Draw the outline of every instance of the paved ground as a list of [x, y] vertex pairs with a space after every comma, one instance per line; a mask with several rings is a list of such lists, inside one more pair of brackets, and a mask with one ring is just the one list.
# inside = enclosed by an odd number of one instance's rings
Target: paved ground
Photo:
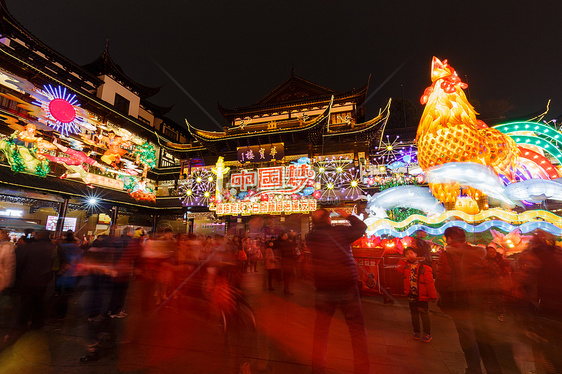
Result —
[[[173, 300], [150, 317], [140, 312], [140, 301], [136, 286], [130, 289], [128, 301], [129, 318], [91, 323], [80, 313], [83, 296], [72, 300], [68, 317], [60, 324], [51, 324], [40, 330], [26, 333], [14, 344], [0, 352], [0, 374], [11, 373], [239, 373], [242, 365], [247, 362], [252, 373], [310, 373], [309, 366], [314, 316], [313, 300], [314, 290], [310, 281], [297, 280], [293, 296], [283, 296], [280, 284], [274, 292], [263, 291], [263, 269], [245, 276], [243, 286], [247, 299], [255, 311], [257, 330], [239, 329], [225, 336], [220, 318], [204, 300], [183, 297]], [[372, 373], [400, 374], [405, 373], [464, 373], [465, 364], [453, 324], [447, 316], [437, 311], [431, 314], [433, 340], [429, 344], [412, 340], [409, 312], [406, 300], [400, 297], [395, 305], [385, 304], [381, 295], [364, 296], [363, 301], [368, 331]], [[331, 327], [328, 346], [328, 373], [352, 373], [352, 356], [349, 336], [342, 314], [336, 314]], [[518, 367], [506, 369], [506, 373], [532, 372], [533, 367], [531, 354], [508, 315], [505, 322], [497, 322], [497, 334], [512, 350]], [[87, 337], [108, 330], [116, 339], [106, 341], [99, 361], [83, 364], [78, 359], [86, 353]]]

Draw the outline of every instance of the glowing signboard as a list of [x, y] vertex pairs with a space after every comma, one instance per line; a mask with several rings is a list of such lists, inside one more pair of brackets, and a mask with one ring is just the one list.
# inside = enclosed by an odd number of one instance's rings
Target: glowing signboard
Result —
[[98, 185], [103, 187], [112, 188], [119, 190], [122, 190], [124, 187], [124, 182], [121, 180], [114, 179], [106, 177], [96, 174], [88, 173], [86, 177], [83, 179], [85, 183]]
[[287, 166], [272, 167], [264, 168], [260, 168], [256, 171], [246, 170], [236, 173], [231, 173], [230, 182], [230, 187], [238, 188], [242, 191], [247, 191], [249, 187], [255, 187], [256, 191], [260, 191], [254, 196], [258, 196], [263, 193], [267, 193], [292, 194], [301, 191], [306, 185], [308, 180], [314, 180], [315, 172], [309, 164], [294, 164]]
[[275, 161], [280, 161], [285, 157], [284, 150], [284, 143], [276, 143], [272, 144], [260, 145], [255, 146], [237, 147], [237, 157], [239, 162], [242, 163], [248, 162], [253, 163]]
[[19, 210], [9, 209], [4, 210], [0, 211], [0, 216], [13, 217], [19, 218], [23, 217], [23, 211]]
[[308, 213], [308, 212], [317, 210], [317, 203], [315, 199], [304, 199], [300, 200], [288, 200], [266, 201], [257, 202], [245, 201], [230, 203], [218, 203], [216, 206], [216, 215], [233, 215], [268, 214], [291, 213]]
[[[63, 231], [66, 231], [70, 230], [75, 231], [76, 227], [77, 218], [75, 217], [64, 217]], [[46, 230], [51, 231], [55, 231], [57, 226], [58, 216], [48, 216], [47, 219], [46, 226]]]

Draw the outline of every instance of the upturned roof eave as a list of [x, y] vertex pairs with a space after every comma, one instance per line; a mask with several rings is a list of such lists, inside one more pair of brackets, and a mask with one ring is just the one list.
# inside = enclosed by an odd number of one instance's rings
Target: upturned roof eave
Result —
[[165, 115], [171, 111], [175, 105], [173, 104], [169, 106], [161, 106], [153, 103], [145, 99], [141, 99], [141, 105], [153, 111], [162, 116]]
[[91, 63], [83, 65], [82, 67], [93, 74], [108, 75], [116, 78], [137, 91], [139, 95], [142, 99], [147, 99], [157, 94], [161, 90], [162, 86], [156, 87], [151, 87], [143, 85], [134, 80], [124, 73], [120, 66], [114, 62], [108, 50], [107, 49]]
[[368, 131], [374, 128], [379, 125], [383, 124], [387, 121], [390, 116], [390, 108], [391, 98], [388, 103], [384, 109], [375, 117], [370, 120], [354, 125], [352, 129], [346, 129], [334, 131], [329, 131], [325, 134], [322, 135], [325, 137], [337, 136], [344, 135], [348, 135]]
[[333, 97], [324, 112], [313, 119], [306, 125], [298, 128], [291, 128], [275, 129], [250, 133], [234, 134], [229, 135], [227, 132], [215, 132], [196, 129], [186, 120], [186, 122], [189, 131], [194, 137], [202, 142], [215, 142], [233, 139], [241, 139], [267, 135], [308, 131], [320, 125], [325, 120], [329, 119], [329, 115], [333, 102]]
[[366, 96], [367, 91], [368, 91], [370, 76], [366, 83], [358, 89], [353, 89], [349, 91], [343, 92], [310, 97], [308, 98], [271, 104], [261, 105], [253, 105], [245, 107], [231, 109], [223, 107], [220, 103], [217, 103], [218, 109], [222, 116], [226, 119], [230, 121], [236, 118], [244, 118], [248, 116], [250, 117], [267, 112], [271, 112], [277, 109], [300, 108], [315, 105], [322, 105], [329, 101], [332, 95], [335, 103], [341, 101], [355, 98], [359, 102], [364, 101], [360, 98]]

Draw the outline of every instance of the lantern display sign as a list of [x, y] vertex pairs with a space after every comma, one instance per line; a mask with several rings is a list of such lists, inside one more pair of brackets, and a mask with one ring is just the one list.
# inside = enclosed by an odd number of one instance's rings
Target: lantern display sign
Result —
[[220, 203], [216, 205], [216, 215], [235, 215], [268, 214], [293, 213], [307, 213], [317, 209], [317, 203], [315, 199], [304, 199], [302, 200], [278, 200], [270, 201], [250, 202]]
[[186, 206], [207, 206], [218, 214], [255, 214], [306, 213], [316, 209], [318, 203], [334, 203], [341, 200], [354, 200], [363, 195], [364, 189], [369, 186], [364, 182], [361, 167], [354, 166], [354, 154], [324, 156], [314, 160], [304, 156], [288, 164], [253, 169], [249, 168], [230, 169], [238, 163], [229, 162], [230, 167], [226, 166], [223, 157], [219, 157], [214, 167], [194, 167], [186, 180], [180, 180], [178, 190], [182, 204]]
[[307, 187], [314, 184], [315, 172], [309, 163], [297, 163], [286, 166], [259, 168], [255, 170], [242, 170], [231, 174], [227, 190], [222, 194], [225, 200], [230, 202], [216, 201], [216, 213], [220, 215], [227, 214], [237, 215], [242, 214], [278, 213], [285, 212], [289, 213], [306, 212], [316, 209], [316, 200], [301, 192]]
[[[13, 171], [44, 177], [50, 174], [62, 179], [76, 180], [91, 187], [98, 186], [120, 190], [127, 190], [136, 200], [155, 201], [155, 195], [148, 189], [143, 188], [150, 182], [147, 178], [147, 171], [156, 166], [158, 158], [153, 144], [125, 129], [121, 126], [102, 119], [97, 115], [81, 107], [76, 91], [61, 85], [46, 85], [39, 87], [22, 77], [3, 72], [0, 76], [0, 83], [29, 96], [32, 101], [24, 101], [9, 93], [1, 93], [8, 107], [20, 107], [23, 117], [15, 117], [7, 112], [2, 121], [14, 131], [11, 135], [0, 135], [0, 152]], [[125, 187], [124, 178], [135, 179]], [[35, 118], [32, 123], [24, 118]], [[60, 166], [52, 169], [53, 164]], [[137, 187], [131, 189], [129, 185]]]

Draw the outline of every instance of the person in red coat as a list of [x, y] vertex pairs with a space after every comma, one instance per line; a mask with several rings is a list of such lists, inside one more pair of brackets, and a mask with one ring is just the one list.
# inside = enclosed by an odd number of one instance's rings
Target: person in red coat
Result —
[[420, 337], [420, 316], [423, 324], [423, 335], [421, 338], [422, 342], [430, 342], [432, 338], [431, 335], [431, 329], [429, 315], [429, 301], [433, 301], [437, 300], [437, 294], [433, 278], [432, 268], [423, 261], [419, 261], [414, 248], [408, 247], [404, 249], [404, 258], [400, 260], [397, 270], [403, 274], [404, 284], [404, 292], [408, 298], [410, 308], [412, 324], [414, 333], [413, 338], [419, 341]]

